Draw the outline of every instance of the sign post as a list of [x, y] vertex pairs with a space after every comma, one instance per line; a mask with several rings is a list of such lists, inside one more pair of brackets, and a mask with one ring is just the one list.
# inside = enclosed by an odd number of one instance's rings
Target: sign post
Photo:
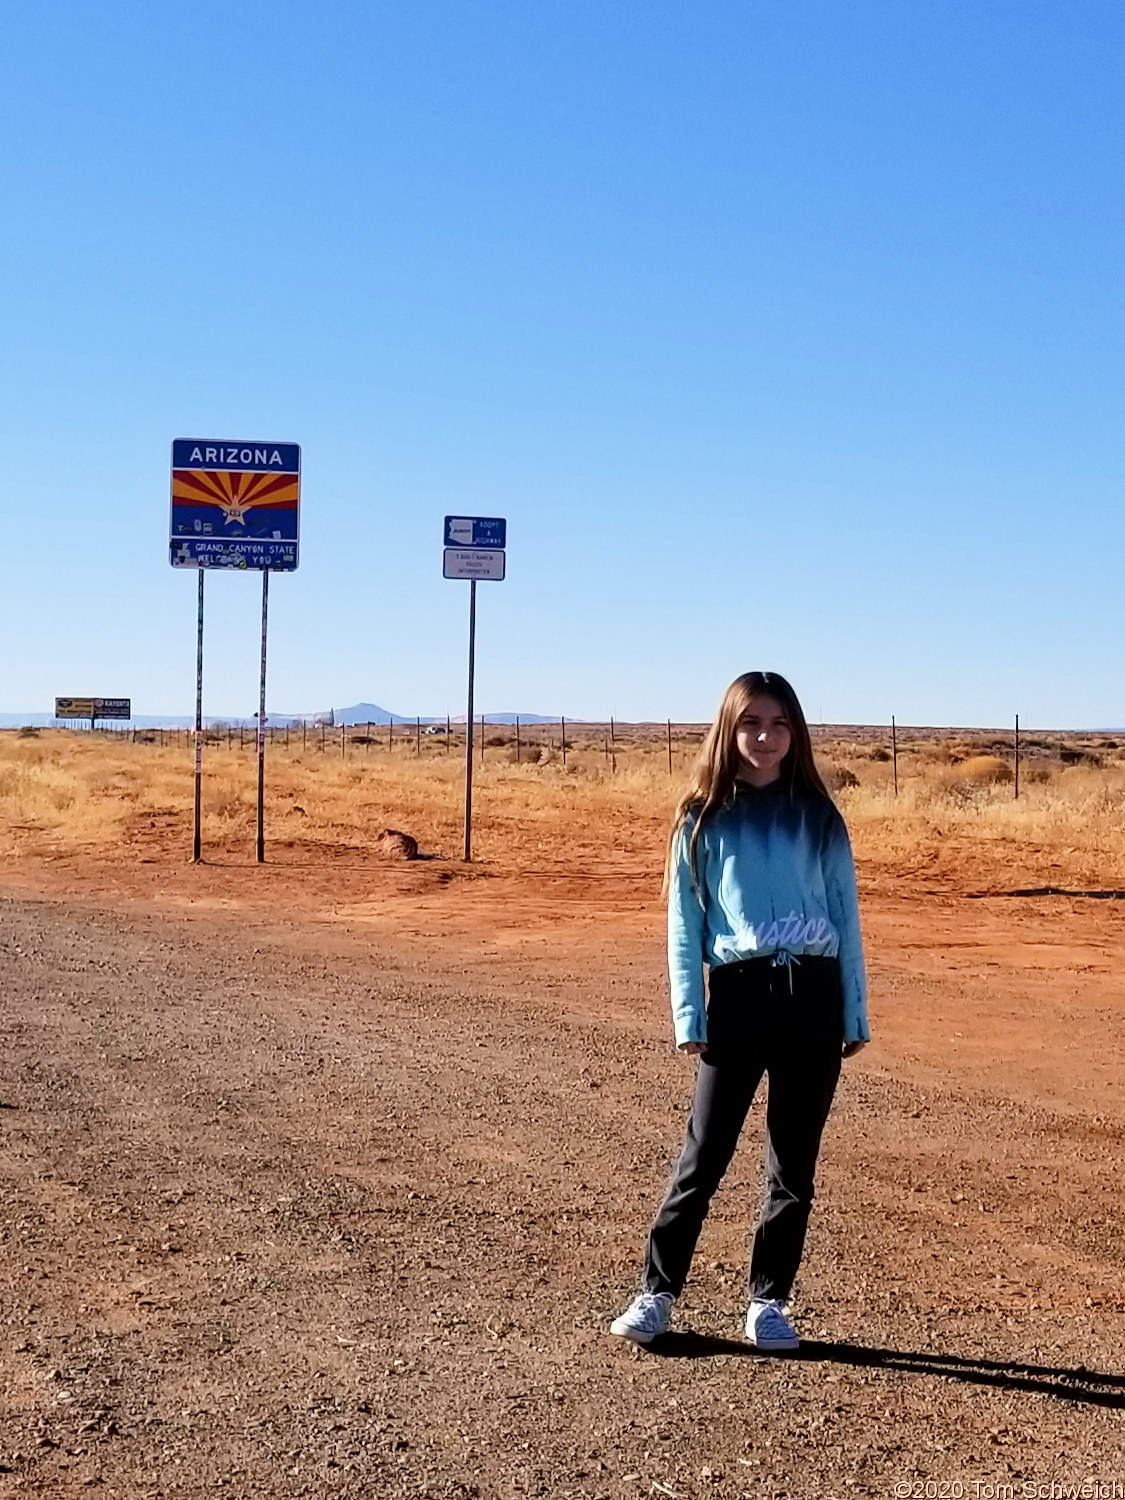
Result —
[[502, 518], [464, 517], [445, 516], [444, 528], [443, 576], [448, 579], [467, 579], [470, 583], [467, 710], [466, 721], [464, 837], [463, 857], [466, 863], [471, 861], [476, 604], [477, 581], [503, 581], [506, 571], [506, 520]]
[[193, 834], [193, 863], [201, 863], [201, 787], [203, 742], [202, 737], [203, 642], [204, 638], [204, 588], [205, 568], [199, 567], [198, 574], [197, 624], [197, 657], [195, 723], [194, 786]]
[[470, 598], [468, 664], [468, 682], [466, 728], [464, 825], [463, 857], [465, 862], [471, 862], [471, 835], [473, 768], [474, 683], [475, 669], [476, 588], [477, 582], [475, 577], [470, 580]]
[[201, 860], [202, 707], [204, 570], [210, 568], [262, 571], [262, 635], [257, 747], [257, 862], [264, 863], [265, 699], [269, 571], [295, 571], [299, 558], [300, 447], [292, 443], [234, 442], [203, 439], [173, 441], [170, 528], [170, 561], [173, 567], [199, 569], [198, 592], [193, 863]]
[[257, 863], [264, 864], [264, 773], [265, 751], [266, 698], [267, 629], [268, 619], [268, 570], [262, 569], [261, 653], [260, 664], [260, 688], [257, 739], [257, 797], [256, 852]]

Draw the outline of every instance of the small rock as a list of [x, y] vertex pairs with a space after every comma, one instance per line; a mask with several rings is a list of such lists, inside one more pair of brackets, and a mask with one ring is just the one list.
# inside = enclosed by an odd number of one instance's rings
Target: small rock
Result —
[[377, 853], [384, 857], [411, 860], [418, 858], [418, 845], [416, 839], [407, 833], [393, 829], [385, 829], [374, 839], [374, 847]]

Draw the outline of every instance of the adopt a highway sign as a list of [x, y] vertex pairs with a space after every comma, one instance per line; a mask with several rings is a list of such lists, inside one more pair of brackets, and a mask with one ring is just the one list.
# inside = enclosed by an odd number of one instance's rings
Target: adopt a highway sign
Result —
[[444, 547], [458, 549], [479, 548], [504, 549], [506, 545], [506, 519], [494, 517], [477, 517], [445, 516]]
[[495, 517], [445, 516], [444, 523], [443, 577], [447, 579], [466, 579], [472, 581], [503, 581], [506, 568], [506, 519]]

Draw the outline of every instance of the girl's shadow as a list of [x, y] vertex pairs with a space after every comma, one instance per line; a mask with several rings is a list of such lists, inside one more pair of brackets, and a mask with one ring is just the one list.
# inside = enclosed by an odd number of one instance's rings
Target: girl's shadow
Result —
[[803, 1340], [797, 1353], [787, 1356], [761, 1355], [747, 1343], [686, 1332], [671, 1332], [649, 1344], [649, 1351], [663, 1358], [697, 1359], [723, 1356], [758, 1359], [783, 1357], [808, 1362], [826, 1362], [933, 1376], [1006, 1390], [1030, 1392], [1095, 1406], [1125, 1410], [1125, 1376], [1091, 1371], [1081, 1366], [1069, 1369], [940, 1354], [865, 1347], [848, 1343]]

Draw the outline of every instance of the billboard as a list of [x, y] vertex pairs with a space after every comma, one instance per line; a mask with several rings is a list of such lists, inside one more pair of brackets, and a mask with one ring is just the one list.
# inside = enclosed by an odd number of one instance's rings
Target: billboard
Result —
[[131, 699], [125, 698], [74, 697], [56, 697], [54, 715], [56, 719], [77, 719], [90, 720], [114, 718], [125, 719], [131, 718]]

